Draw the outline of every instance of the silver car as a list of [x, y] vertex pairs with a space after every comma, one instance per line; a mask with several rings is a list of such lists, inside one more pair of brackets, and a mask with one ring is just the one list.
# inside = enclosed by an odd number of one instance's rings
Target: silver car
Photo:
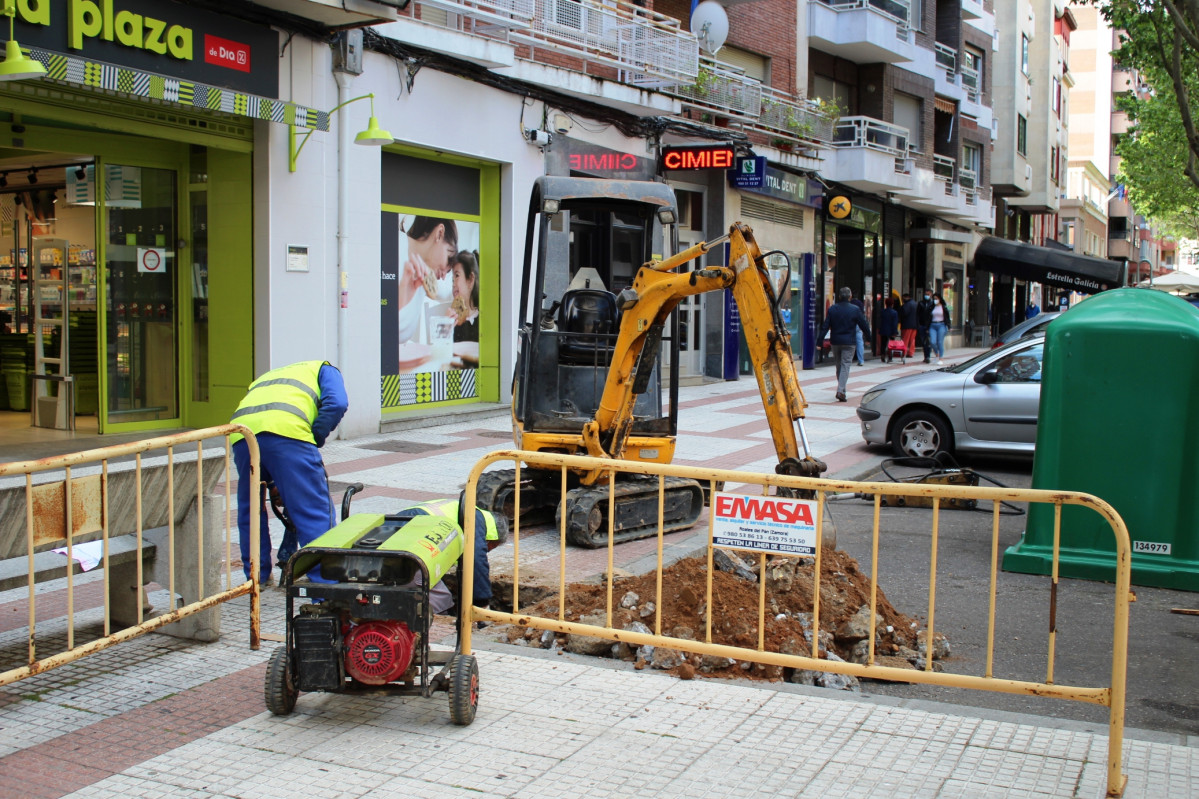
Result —
[[865, 393], [857, 410], [866, 443], [890, 444], [899, 456], [932, 456], [940, 452], [968, 452], [1033, 454], [1035, 447], [1044, 341], [1042, 333], [981, 354], [959, 365], [902, 377], [881, 384]]

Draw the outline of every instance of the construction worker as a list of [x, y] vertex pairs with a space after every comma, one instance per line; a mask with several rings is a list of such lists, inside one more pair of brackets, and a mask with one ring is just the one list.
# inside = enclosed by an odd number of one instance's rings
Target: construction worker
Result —
[[[475, 515], [475, 538], [473, 592], [473, 606], [488, 608], [492, 596], [489, 573], [488, 550], [502, 543], [507, 534], [507, 522], [504, 517], [476, 508]], [[465, 519], [462, 513], [460, 500], [446, 499], [429, 501], [401, 510], [399, 516], [435, 515], [448, 519], [465, 530]]]
[[[339, 370], [325, 361], [306, 361], [271, 370], [254, 381], [230, 421], [245, 426], [255, 434], [260, 454], [261, 475], [253, 479], [250, 474], [249, 451], [242, 435], [231, 436], [234, 458], [238, 474], [238, 519], [243, 570], [248, 580], [251, 573], [249, 530], [251, 481], [256, 482], [257, 506], [260, 513], [259, 577], [262, 582], [269, 582], [272, 569], [270, 536], [268, 530], [263, 479], [273, 480], [295, 529], [299, 546], [304, 546], [334, 526], [334, 513], [323, 463], [318, 449], [337, 426], [348, 408], [345, 386]], [[318, 568], [308, 574], [313, 581], [320, 580]]]

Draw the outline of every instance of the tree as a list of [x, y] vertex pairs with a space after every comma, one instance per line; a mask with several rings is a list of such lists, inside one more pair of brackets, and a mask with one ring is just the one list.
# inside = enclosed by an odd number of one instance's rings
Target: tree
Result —
[[1136, 93], [1119, 99], [1118, 106], [1129, 114], [1131, 125], [1129, 134], [1120, 138], [1115, 151], [1122, 158], [1118, 180], [1128, 190], [1128, 198], [1139, 212], [1152, 219], [1170, 233], [1182, 238], [1199, 238], [1199, 188], [1189, 181], [1179, 179], [1186, 171], [1189, 151], [1183, 129], [1179, 124], [1177, 99], [1168, 87], [1140, 96]]
[[[1120, 31], [1120, 46], [1114, 54], [1119, 64], [1140, 71], [1160, 95], [1172, 97], [1178, 118], [1170, 123], [1176, 127], [1181, 123], [1181, 171], [1199, 192], [1199, 124], [1196, 119], [1199, 108], [1192, 108], [1192, 101], [1199, 96], [1199, 0], [1099, 0], [1100, 7], [1113, 28]], [[1152, 131], [1165, 134], [1157, 143], [1163, 146], [1169, 142], [1168, 125], [1159, 128], [1157, 109], [1142, 116], [1137, 135], [1144, 136]]]

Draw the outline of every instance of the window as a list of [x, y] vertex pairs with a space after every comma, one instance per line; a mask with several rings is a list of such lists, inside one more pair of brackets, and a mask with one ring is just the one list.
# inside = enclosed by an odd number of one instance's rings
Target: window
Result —
[[1051, 181], [1056, 185], [1059, 181], [1059, 148], [1055, 146], [1056, 147], [1051, 148], [1049, 157], [1050, 175]]
[[1057, 77], [1053, 77], [1052, 82], [1052, 89], [1051, 102], [1054, 113], [1060, 118], [1062, 110], [1062, 99], [1061, 82]]
[[981, 169], [981, 148], [974, 144], [964, 144], [962, 148], [962, 161], [959, 173], [959, 182], [963, 187], [972, 189], [977, 187], [981, 181], [982, 176], [979, 174]]
[[1016, 137], [1016, 148], [1018, 153], [1023, 156], [1027, 156], [1027, 119], [1022, 115], [1018, 115]]
[[1027, 34], [1022, 34], [1021, 59], [1021, 67], [1023, 74], [1028, 75], [1029, 73], [1029, 39]]
[[851, 87], [847, 84], [819, 74], [813, 74], [811, 81], [811, 87], [810, 96], [817, 99], [835, 102], [842, 116], [849, 115], [852, 110], [850, 102]]
[[893, 118], [894, 124], [908, 129], [909, 133], [908, 144], [910, 149], [920, 152], [923, 148], [923, 105], [921, 99], [897, 92], [894, 95]]
[[764, 85], [770, 85], [770, 61], [768, 57], [726, 44], [720, 50], [718, 61], [743, 70], [746, 76], [757, 80]]

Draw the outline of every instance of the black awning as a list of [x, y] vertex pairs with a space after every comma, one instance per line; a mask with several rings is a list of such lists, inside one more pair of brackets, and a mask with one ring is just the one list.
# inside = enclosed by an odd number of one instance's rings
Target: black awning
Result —
[[1090, 294], [1109, 288], [1123, 286], [1125, 265], [1121, 262], [1077, 254], [1071, 251], [1034, 245], [993, 237], [985, 237], [976, 249], [973, 260], [976, 268], [1021, 279]]

